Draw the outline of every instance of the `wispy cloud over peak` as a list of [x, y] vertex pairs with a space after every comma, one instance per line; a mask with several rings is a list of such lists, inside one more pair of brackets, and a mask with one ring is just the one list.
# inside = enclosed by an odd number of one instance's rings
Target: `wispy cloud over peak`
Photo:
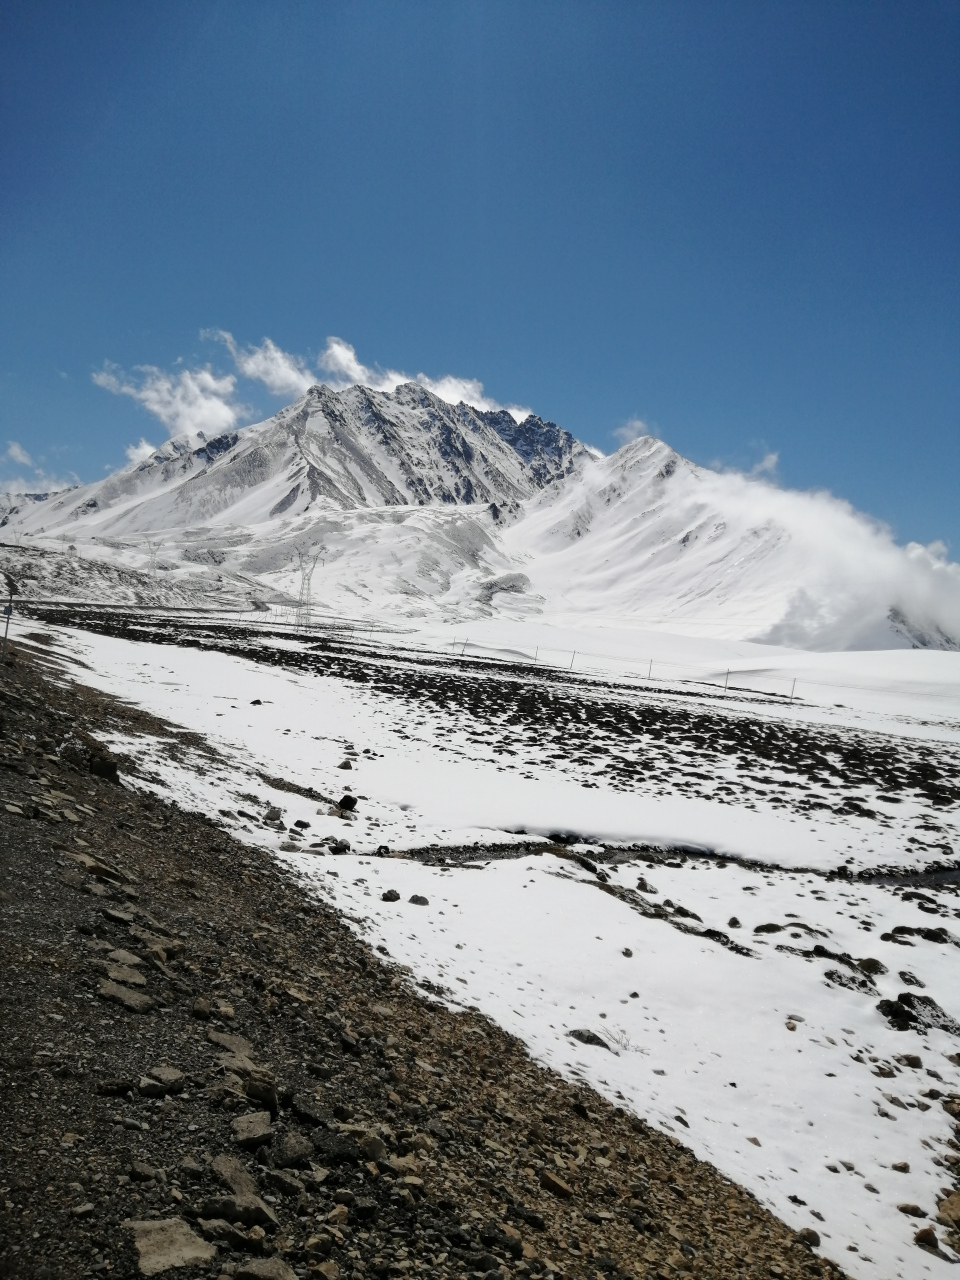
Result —
[[125, 374], [116, 366], [106, 362], [103, 369], [92, 374], [93, 382], [112, 393], [130, 397], [159, 419], [171, 436], [221, 433], [235, 426], [243, 411], [232, 399], [237, 379], [232, 375], [216, 376], [208, 366], [171, 375], [151, 365], [137, 366], [133, 375]]
[[239, 373], [246, 378], [262, 382], [274, 394], [280, 396], [299, 396], [318, 381], [301, 357], [286, 353], [268, 337], [264, 338], [259, 347], [239, 348], [231, 332], [223, 330], [202, 330], [201, 337], [222, 342], [231, 353]]
[[423, 373], [412, 375], [399, 370], [366, 365], [358, 358], [355, 347], [338, 336], [329, 336], [325, 347], [316, 360], [316, 374], [305, 358], [282, 350], [271, 338], [265, 337], [259, 346], [240, 347], [230, 332], [223, 330], [203, 330], [200, 336], [222, 342], [233, 357], [238, 373], [243, 377], [261, 382], [274, 394], [280, 396], [301, 396], [312, 384], [321, 383], [337, 391], [359, 384], [379, 392], [391, 393], [404, 383], [415, 382], [452, 405], [462, 401], [481, 411], [498, 411], [505, 407], [519, 422], [529, 415], [530, 409], [514, 405], [504, 406], [485, 394], [481, 380], [448, 375], [435, 379]]
[[[382, 392], [392, 392], [403, 383], [415, 382], [450, 404], [463, 402], [481, 411], [507, 410], [519, 423], [532, 412], [521, 405], [503, 405], [485, 394], [480, 380], [446, 375], [436, 380], [422, 373], [413, 376], [398, 370], [367, 366], [360, 361], [353, 346], [337, 336], [329, 337], [313, 368], [306, 358], [284, 351], [267, 335], [258, 346], [239, 344], [232, 333], [223, 329], [204, 329], [200, 338], [222, 344], [231, 356], [237, 373], [217, 374], [210, 365], [170, 373], [150, 364], [138, 366], [129, 374], [110, 361], [92, 375], [93, 381], [105, 390], [131, 398], [159, 420], [171, 436], [223, 433], [253, 415], [235, 399], [238, 378], [259, 382], [277, 397], [296, 398], [318, 382], [338, 391], [357, 384]], [[141, 462], [154, 449], [142, 437], [138, 444], [126, 447], [128, 462]]]
[[136, 445], [127, 445], [125, 451], [128, 463], [135, 464], [148, 460], [156, 451], [155, 446], [148, 442], [142, 435], [139, 441]]
[[32, 466], [32, 459], [25, 449], [17, 441], [8, 441], [8, 447], [6, 453], [6, 458], [22, 466]]
[[638, 417], [632, 417], [620, 427], [613, 430], [612, 435], [619, 441], [620, 445], [624, 445], [644, 436], [653, 434], [648, 425]]
[[336, 391], [354, 385], [362, 385], [381, 392], [392, 392], [403, 383], [414, 382], [422, 386], [447, 403], [456, 404], [462, 402], [482, 411], [498, 411], [506, 408], [517, 421], [522, 421], [531, 413], [530, 409], [515, 405], [503, 405], [484, 394], [483, 384], [479, 380], [446, 375], [436, 380], [421, 372], [414, 376], [393, 369], [383, 370], [366, 366], [358, 359], [354, 347], [339, 337], [329, 337], [325, 349], [317, 362], [326, 375], [322, 381]]
[[749, 474], [754, 477], [763, 476], [775, 476], [779, 458], [778, 452], [770, 451], [765, 454], [763, 458], [752, 467]]

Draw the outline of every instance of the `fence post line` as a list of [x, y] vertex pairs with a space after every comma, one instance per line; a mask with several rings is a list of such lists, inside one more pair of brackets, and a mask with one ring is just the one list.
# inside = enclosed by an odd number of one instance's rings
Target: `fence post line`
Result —
[[727, 691], [730, 672], [728, 668], [726, 674], [724, 686], [724, 692]]
[[572, 657], [571, 660], [570, 669], [574, 668], [573, 667], [576, 654], [577, 651], [573, 651]]
[[792, 702], [794, 697], [795, 689], [797, 681], [796, 678], [794, 678], [791, 691], [790, 700]]

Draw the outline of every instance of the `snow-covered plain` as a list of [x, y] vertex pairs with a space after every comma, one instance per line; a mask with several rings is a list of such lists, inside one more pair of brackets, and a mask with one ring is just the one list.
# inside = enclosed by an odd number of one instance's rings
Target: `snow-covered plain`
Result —
[[[436, 627], [389, 641], [208, 627], [140, 618], [138, 641], [110, 634], [110, 621], [46, 630], [55, 643], [43, 650], [67, 675], [129, 701], [158, 718], [157, 731], [109, 741], [135, 758], [157, 792], [221, 820], [240, 841], [273, 849], [312, 889], [342, 907], [355, 929], [453, 1004], [473, 1004], [524, 1040], [538, 1060], [583, 1079], [678, 1136], [793, 1224], [820, 1231], [823, 1251], [859, 1277], [936, 1275], [949, 1265], [912, 1244], [918, 1222], [896, 1208], [914, 1202], [933, 1220], [938, 1199], [952, 1187], [957, 1149], [941, 1096], [960, 1093], [960, 913], [956, 878], [913, 877], [928, 864], [960, 868], [955, 790], [960, 754], [960, 654], [908, 652], [816, 655], [737, 642], [553, 627], [502, 618], [453, 634]], [[876, 1005], [905, 991], [933, 997], [946, 1029], [896, 1031]], [[346, 783], [359, 799], [353, 818], [334, 805]], [[606, 880], [569, 856], [578, 852], [600, 858]], [[767, 681], [797, 677], [795, 701]], [[574, 1030], [591, 1031], [606, 1047], [574, 1040]], [[648, 660], [664, 664], [663, 679], [648, 680]], [[327, 838], [350, 841], [350, 852], [331, 853]], [[265, 820], [271, 805], [282, 810], [282, 824]], [[856, 878], [882, 866], [885, 878]]]

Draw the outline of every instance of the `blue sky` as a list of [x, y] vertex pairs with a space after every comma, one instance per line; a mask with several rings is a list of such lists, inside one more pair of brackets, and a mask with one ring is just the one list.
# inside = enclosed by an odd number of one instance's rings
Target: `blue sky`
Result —
[[266, 337], [313, 369], [335, 334], [370, 368], [481, 379], [489, 398], [530, 407], [609, 452], [625, 424], [638, 419], [695, 461], [750, 469], [775, 452], [782, 484], [828, 488], [891, 524], [902, 540], [943, 538], [960, 554], [957, 478], [960, 461], [960, 5], [953, 3], [514, 3], [143, 3], [6, 2], [0, 68], [0, 477], [93, 479], [123, 462], [127, 445], [166, 438], [165, 424], [130, 393], [211, 366], [211, 385], [255, 420], [291, 398], [239, 373], [227, 345], [200, 332], [229, 330], [242, 354]]

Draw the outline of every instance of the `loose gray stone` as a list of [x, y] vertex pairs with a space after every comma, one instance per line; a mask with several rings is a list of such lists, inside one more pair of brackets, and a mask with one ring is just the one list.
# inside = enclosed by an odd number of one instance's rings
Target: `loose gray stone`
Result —
[[272, 1112], [276, 1112], [279, 1106], [279, 1100], [276, 1079], [272, 1073], [263, 1068], [253, 1067], [246, 1082], [245, 1091], [248, 1098], [265, 1104]]
[[164, 1064], [149, 1068], [147, 1075], [162, 1086], [169, 1092], [178, 1092], [182, 1089], [185, 1078], [184, 1073], [174, 1067]]
[[218, 1031], [210, 1027], [207, 1032], [207, 1037], [209, 1041], [240, 1057], [249, 1057], [253, 1048], [252, 1043], [244, 1037]]
[[257, 1195], [249, 1194], [224, 1197], [212, 1197], [204, 1202], [201, 1216], [211, 1219], [222, 1218], [231, 1222], [240, 1222], [248, 1226], [278, 1227], [279, 1221], [273, 1210]]
[[598, 1035], [594, 1032], [588, 1029], [575, 1029], [566, 1033], [572, 1038], [583, 1044], [593, 1046], [600, 1047], [609, 1050], [610, 1046]]
[[205, 1169], [193, 1158], [187, 1155], [180, 1163], [180, 1170], [186, 1176], [192, 1179], [198, 1179], [204, 1176]]
[[275, 1169], [268, 1169], [262, 1176], [269, 1186], [285, 1195], [291, 1196], [300, 1194], [305, 1191], [305, 1184], [288, 1172]]
[[120, 983], [130, 987], [140, 988], [146, 986], [146, 978], [138, 969], [121, 964], [113, 963], [106, 961], [93, 961], [94, 966], [104, 972], [110, 981]]
[[275, 1165], [280, 1168], [299, 1165], [305, 1162], [313, 1155], [315, 1150], [314, 1145], [306, 1136], [298, 1132], [291, 1132], [284, 1136], [275, 1146], [273, 1152], [273, 1157]]
[[236, 1195], [255, 1195], [257, 1191], [257, 1185], [253, 1177], [235, 1156], [221, 1154], [214, 1159], [211, 1165], [213, 1171]]
[[371, 1161], [380, 1161], [387, 1159], [387, 1147], [381, 1138], [375, 1134], [369, 1133], [359, 1138], [358, 1144], [365, 1157]]
[[101, 983], [97, 994], [102, 998], [120, 1005], [130, 1011], [143, 1014], [149, 1012], [155, 1008], [155, 1001], [150, 997], [142, 993], [133, 991], [112, 981], [108, 980]]
[[199, 1218], [197, 1224], [206, 1239], [216, 1241], [223, 1244], [229, 1249], [240, 1252], [249, 1249], [251, 1245], [250, 1239], [242, 1228], [237, 1227], [223, 1219], [207, 1219]]
[[252, 1150], [270, 1142], [272, 1136], [271, 1119], [271, 1113], [267, 1111], [261, 1111], [242, 1116], [233, 1121], [231, 1125], [234, 1140], [239, 1146]]
[[142, 1220], [127, 1220], [125, 1225], [133, 1234], [139, 1257], [140, 1270], [143, 1275], [152, 1276], [173, 1268], [206, 1264], [210, 1263], [216, 1256], [216, 1248], [196, 1235], [185, 1223], [177, 1218], [156, 1221]]
[[141, 1078], [138, 1085], [138, 1090], [141, 1095], [147, 1097], [160, 1097], [170, 1093], [176, 1093], [182, 1090], [185, 1077], [183, 1073], [174, 1068], [167, 1066], [158, 1066], [150, 1069], [147, 1075]]
[[276, 1255], [270, 1258], [250, 1260], [242, 1262], [235, 1273], [235, 1280], [297, 1280], [296, 1274], [290, 1266]]

